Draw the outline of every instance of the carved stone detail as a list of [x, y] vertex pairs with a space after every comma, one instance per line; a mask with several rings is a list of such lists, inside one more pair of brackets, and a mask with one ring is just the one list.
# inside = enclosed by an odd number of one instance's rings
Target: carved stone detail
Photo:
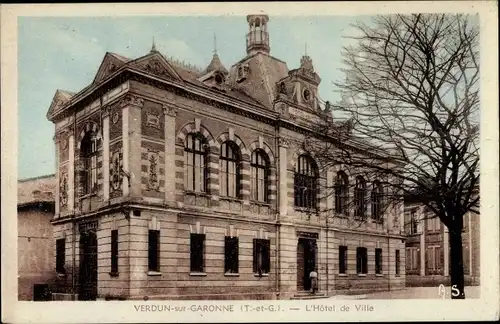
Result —
[[172, 117], [176, 117], [178, 112], [177, 109], [171, 106], [165, 105], [163, 105], [163, 112], [164, 114]]
[[148, 62], [149, 63], [145, 66], [145, 70], [149, 73], [162, 76], [169, 76], [168, 72], [167, 71], [161, 64], [158, 60], [155, 60]]
[[68, 177], [67, 172], [61, 172], [60, 177], [59, 189], [60, 201], [60, 206], [63, 206], [61, 207], [67, 206], [68, 200]]
[[290, 144], [290, 141], [288, 139], [281, 137], [279, 137], [278, 140], [278, 145], [279, 147], [283, 147], [288, 148]]
[[106, 118], [110, 116], [110, 108], [107, 104], [107, 106], [102, 107], [102, 118]]
[[122, 183], [122, 171], [121, 173], [123, 163], [122, 154], [118, 149], [117, 151], [115, 151], [111, 154], [110, 171], [110, 188], [112, 191], [119, 190], [121, 189]]
[[151, 113], [147, 112], [149, 113], [146, 113], [146, 126], [151, 127], [158, 129], [160, 129], [160, 118], [158, 115]]
[[119, 104], [121, 108], [125, 107], [126, 106], [136, 106], [140, 108], [142, 108], [144, 104], [144, 99], [136, 96], [131, 95], [127, 95], [121, 100]]
[[151, 190], [159, 191], [159, 155], [158, 151], [150, 150], [148, 152], [148, 160], [149, 164], [148, 173], [148, 189]]

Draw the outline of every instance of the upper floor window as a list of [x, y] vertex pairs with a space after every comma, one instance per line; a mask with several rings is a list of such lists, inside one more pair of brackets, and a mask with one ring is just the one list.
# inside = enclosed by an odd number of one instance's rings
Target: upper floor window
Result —
[[375, 221], [380, 222], [382, 219], [382, 205], [383, 189], [381, 184], [378, 180], [373, 182], [373, 187], [371, 195], [372, 209], [371, 208], [372, 216], [372, 217]]
[[264, 202], [268, 202], [268, 184], [269, 164], [268, 159], [266, 153], [262, 150], [258, 149], [253, 152], [251, 160], [251, 179], [252, 199], [257, 201]]
[[355, 217], [365, 218], [366, 214], [366, 183], [363, 177], [359, 175], [356, 179], [355, 190], [354, 194], [355, 202]]
[[207, 181], [208, 177], [207, 170], [207, 147], [205, 138], [201, 134], [198, 133], [194, 134], [190, 134], [187, 136], [185, 150], [185, 189], [198, 192], [207, 192]]
[[418, 234], [418, 222], [416, 214], [416, 210], [411, 210], [410, 215], [409, 230], [409, 234], [411, 235]]
[[233, 142], [228, 141], [223, 143], [221, 147], [220, 166], [220, 195], [224, 196], [240, 198], [240, 179], [241, 175], [240, 170], [240, 165], [241, 159], [239, 147]]
[[84, 137], [81, 142], [80, 149], [80, 158], [82, 159], [81, 180], [81, 184], [83, 188], [83, 194], [89, 194], [95, 192], [97, 188], [97, 169], [98, 138], [92, 132], [88, 132]]
[[338, 171], [335, 186], [335, 210], [337, 214], [346, 214], [347, 212], [348, 187], [348, 180], [347, 175], [342, 171]]
[[299, 207], [310, 208], [315, 208], [317, 205], [317, 185], [318, 171], [315, 163], [313, 159], [309, 156], [305, 155], [301, 155], [298, 159], [295, 172], [294, 182], [294, 186], [295, 206]]

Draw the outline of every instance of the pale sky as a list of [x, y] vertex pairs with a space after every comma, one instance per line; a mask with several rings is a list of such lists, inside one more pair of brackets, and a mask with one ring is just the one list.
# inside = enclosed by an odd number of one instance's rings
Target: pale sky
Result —
[[[245, 38], [248, 28], [245, 16], [195, 17], [150, 16], [146, 17], [49, 17], [19, 17], [18, 49], [19, 65], [18, 69], [19, 83], [18, 95], [19, 111], [19, 147], [18, 162], [20, 179], [55, 173], [54, 125], [46, 119], [46, 114], [56, 90], [61, 89], [76, 92], [91, 83], [107, 51], [117, 53], [132, 59], [145, 55], [150, 51], [153, 37], [160, 52], [204, 69], [210, 61], [213, 54], [214, 37], [216, 33], [218, 55], [227, 68], [245, 56]], [[315, 69], [321, 78], [320, 97], [324, 100], [337, 101], [332, 82], [344, 76], [338, 69], [342, 67], [341, 46], [353, 41], [342, 38], [353, 34], [354, 30], [350, 25], [358, 20], [369, 21], [367, 16], [352, 17], [328, 16], [300, 17], [270, 16], [269, 26], [271, 55], [286, 62], [289, 69], [297, 68], [307, 45], [307, 53], [313, 60]]]

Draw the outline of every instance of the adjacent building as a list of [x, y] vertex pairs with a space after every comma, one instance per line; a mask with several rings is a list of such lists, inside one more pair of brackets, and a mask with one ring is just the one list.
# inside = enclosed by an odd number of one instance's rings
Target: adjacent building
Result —
[[[405, 232], [407, 236], [406, 243], [406, 286], [437, 286], [441, 284], [450, 285], [450, 253], [448, 228], [426, 207], [416, 203], [405, 203]], [[469, 211], [464, 217], [464, 223], [462, 235], [463, 265], [466, 285], [479, 285], [480, 273], [480, 242], [479, 215]]]
[[[272, 56], [268, 15], [248, 15], [247, 20], [246, 55], [226, 69], [215, 52], [209, 65], [203, 70], [181, 64], [158, 52], [153, 44], [151, 51], [136, 60], [112, 53], [106, 54], [91, 85], [76, 93], [58, 89], [46, 117], [54, 123], [57, 164], [54, 228], [57, 271], [59, 275], [57, 294], [71, 294], [81, 300], [101, 298], [148, 299], [288, 299], [309, 290], [309, 272], [315, 268], [319, 275], [319, 293], [325, 295], [394, 289], [405, 286], [405, 247], [403, 231], [403, 204], [384, 215], [360, 198], [356, 216], [343, 202], [353, 194], [348, 183], [357, 183], [357, 198], [378, 190], [376, 179], [353, 179], [339, 166], [328, 168], [302, 150], [302, 144], [316, 117], [332, 115], [318, 100], [319, 77], [309, 56], [301, 56], [299, 68], [289, 69], [286, 63]], [[336, 195], [326, 195], [324, 187], [338, 184]], [[358, 219], [362, 220], [359, 226], [351, 226]]]
[[54, 206], [56, 186], [55, 175], [48, 175], [40, 177], [22, 180], [18, 182], [18, 259], [18, 300], [40, 300], [49, 298], [48, 291], [50, 285], [55, 277], [56, 273], [52, 262], [55, 254], [55, 247], [53, 239], [53, 227], [51, 223], [54, 217]]

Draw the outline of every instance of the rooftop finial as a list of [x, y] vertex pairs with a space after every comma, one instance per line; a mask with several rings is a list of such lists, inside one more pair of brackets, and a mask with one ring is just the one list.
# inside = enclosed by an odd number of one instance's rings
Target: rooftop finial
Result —
[[305, 52], [304, 56], [307, 56], [307, 42], [305, 42]]
[[155, 39], [153, 35], [152, 46], [151, 50], [152, 54], [154, 52], [158, 52], [156, 48]]
[[216, 35], [214, 32], [214, 48], [213, 52], [215, 56], [217, 53], [217, 46]]

